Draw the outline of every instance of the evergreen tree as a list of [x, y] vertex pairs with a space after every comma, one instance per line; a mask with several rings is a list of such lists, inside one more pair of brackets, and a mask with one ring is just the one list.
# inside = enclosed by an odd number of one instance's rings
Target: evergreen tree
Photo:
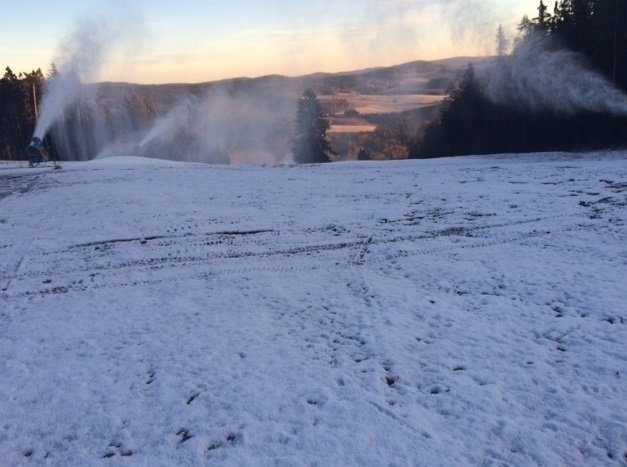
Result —
[[449, 95], [444, 104], [440, 119], [427, 127], [422, 142], [417, 146], [416, 151], [411, 157], [436, 157], [486, 152], [487, 143], [490, 136], [486, 124], [486, 120], [490, 113], [486, 109], [487, 101], [483, 98], [474, 68], [470, 63], [459, 85], [449, 91]]
[[330, 127], [328, 120], [325, 115], [320, 102], [313, 91], [309, 89], [303, 95], [299, 101], [295, 129], [296, 135], [292, 147], [294, 161], [298, 163], [319, 163], [330, 162], [329, 156], [333, 153], [327, 136], [327, 132]]
[[8, 65], [5, 69], [5, 73], [2, 79], [3, 81], [10, 82], [17, 82], [18, 78], [9, 66]]
[[362, 147], [359, 151], [357, 156], [357, 160], [362, 161], [366, 161], [371, 160], [371, 157], [369, 153], [366, 149]]
[[517, 42], [524, 40], [531, 35], [534, 31], [535, 26], [533, 21], [525, 14], [518, 25], [517, 28], [519, 35]]
[[506, 55], [508, 51], [509, 45], [502, 26], [500, 23], [497, 30], [496, 41], [496, 53], [498, 57], [502, 57]]
[[52, 62], [46, 76], [47, 79], [53, 78], [59, 75], [59, 73], [55, 63], [53, 62]]
[[548, 12], [548, 7], [544, 4], [543, 0], [540, 1], [538, 8], [538, 17], [534, 19], [535, 27], [535, 31], [542, 34], [546, 34], [549, 32], [549, 28], [551, 24], [551, 16]]

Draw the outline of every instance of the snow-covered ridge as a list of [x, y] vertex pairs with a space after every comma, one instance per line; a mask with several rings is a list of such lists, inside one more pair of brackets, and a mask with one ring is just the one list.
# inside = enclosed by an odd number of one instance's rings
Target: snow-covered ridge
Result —
[[129, 158], [65, 164], [62, 172], [0, 164], [0, 459], [7, 465], [469, 465], [623, 465], [627, 460], [627, 153], [513, 155], [380, 163], [348, 163], [291, 167], [213, 166]]

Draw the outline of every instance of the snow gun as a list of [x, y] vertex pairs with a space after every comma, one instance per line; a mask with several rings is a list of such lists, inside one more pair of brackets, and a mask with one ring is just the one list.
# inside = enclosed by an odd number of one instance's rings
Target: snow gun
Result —
[[27, 151], [31, 159], [39, 159], [39, 160], [43, 159], [44, 151], [42, 139], [38, 137], [33, 137], [30, 143], [27, 148]]
[[[29, 167], [35, 167], [41, 163], [49, 160], [48, 153], [46, 149], [44, 148], [42, 138], [34, 136], [31, 141], [27, 148], [27, 152], [29, 157]], [[61, 166], [55, 158], [53, 158], [54, 168], [60, 170]]]

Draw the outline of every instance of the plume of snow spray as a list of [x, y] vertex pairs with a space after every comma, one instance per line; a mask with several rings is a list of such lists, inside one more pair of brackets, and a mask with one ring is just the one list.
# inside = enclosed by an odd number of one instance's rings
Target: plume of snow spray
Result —
[[79, 100], [86, 91], [84, 82], [95, 79], [101, 67], [114, 49], [122, 43], [137, 36], [137, 30], [142, 24], [137, 15], [127, 10], [113, 9], [110, 11], [119, 13], [117, 17], [111, 14], [84, 18], [76, 22], [74, 29], [61, 46], [56, 61], [58, 74], [49, 80], [41, 103], [40, 116], [33, 136], [43, 138], [67, 108]]
[[171, 140], [177, 132], [193, 124], [192, 119], [194, 107], [198, 105], [196, 99], [190, 96], [187, 96], [164, 116], [158, 119], [153, 123], [152, 127], [139, 143], [139, 150], [141, 150], [155, 141], [167, 142]]
[[[155, 120], [136, 146], [139, 155], [176, 160], [212, 163], [276, 163], [285, 160], [289, 154], [291, 141], [292, 121], [296, 111], [296, 100], [285, 95], [283, 87], [276, 83], [260, 88], [230, 84], [227, 90], [218, 85], [201, 97], [186, 95], [162, 117]], [[107, 152], [102, 155], [112, 154]]]
[[617, 89], [602, 76], [586, 67], [581, 55], [548, 43], [548, 39], [538, 36], [528, 38], [521, 42], [510, 56], [497, 59], [492, 66], [487, 68], [482, 77], [482, 89], [487, 98], [496, 103], [532, 111], [549, 110], [557, 113], [570, 114], [580, 111], [604, 112], [619, 116], [627, 116], [627, 95]]
[[39, 119], [38, 119], [34, 133], [34, 137], [43, 138], [47, 133], [52, 125], [69, 105], [76, 100], [80, 92], [81, 82], [78, 76], [74, 70], [70, 69], [62, 75], [58, 75], [51, 78], [47, 84], [46, 91], [42, 100]]

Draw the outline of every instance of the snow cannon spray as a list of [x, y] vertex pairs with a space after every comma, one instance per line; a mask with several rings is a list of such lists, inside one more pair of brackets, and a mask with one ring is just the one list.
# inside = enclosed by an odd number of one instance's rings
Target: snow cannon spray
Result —
[[599, 73], [587, 67], [583, 56], [570, 50], [557, 47], [544, 36], [536, 35], [528, 38], [519, 43], [511, 55], [500, 59], [481, 72], [483, 94], [493, 103], [511, 106], [533, 111], [549, 110], [564, 115], [572, 115], [581, 111], [604, 112], [620, 117], [627, 117], [627, 95], [617, 88]]

